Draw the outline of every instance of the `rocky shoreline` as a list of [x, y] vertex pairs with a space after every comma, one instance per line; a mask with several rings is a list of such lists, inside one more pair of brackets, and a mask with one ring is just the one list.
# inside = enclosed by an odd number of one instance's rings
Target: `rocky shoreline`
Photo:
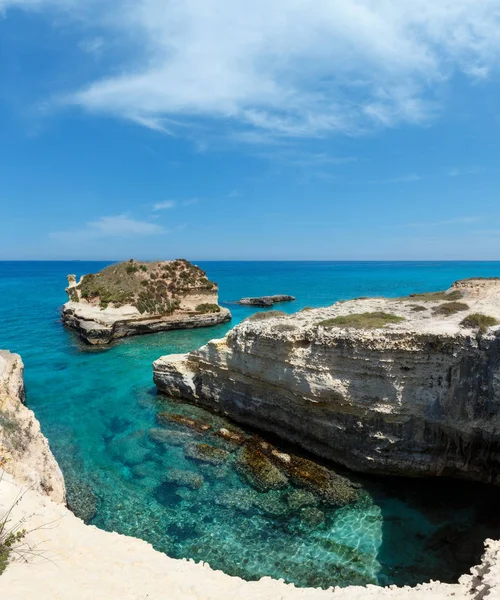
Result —
[[447, 292], [419, 295], [398, 299], [362, 299], [338, 303], [329, 308], [305, 310], [292, 315], [270, 311], [247, 319], [226, 335], [189, 354], [164, 356], [154, 363], [154, 380], [160, 392], [208, 407], [244, 424], [273, 433], [318, 455], [358, 471], [407, 476], [448, 476], [500, 484], [500, 339], [498, 335], [500, 319], [500, 281], [476, 279], [458, 282]]

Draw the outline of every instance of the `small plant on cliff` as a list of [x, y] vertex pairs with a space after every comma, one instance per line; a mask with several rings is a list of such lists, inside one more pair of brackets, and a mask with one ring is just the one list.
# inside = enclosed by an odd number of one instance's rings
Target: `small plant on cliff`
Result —
[[[414, 299], [420, 301], [452, 301], [459, 300], [463, 298], [463, 293], [458, 290], [454, 290], [450, 292], [443, 291], [414, 294], [410, 294], [408, 298]], [[396, 298], [396, 300], [401, 300], [401, 298]]]
[[196, 306], [196, 311], [200, 313], [216, 313], [220, 312], [220, 307], [216, 304], [207, 303], [203, 303]]
[[133, 265], [128, 265], [126, 268], [126, 270], [127, 274], [131, 274], [136, 272], [140, 269], [137, 266]]
[[255, 321], [287, 316], [286, 312], [279, 310], [270, 310], [263, 312], [257, 312], [248, 317], [246, 320], [251, 321]]
[[463, 311], [467, 310], [470, 308], [467, 304], [459, 302], [448, 302], [435, 308], [433, 312], [437, 314], [445, 316], [449, 316], [457, 313]]
[[499, 322], [496, 318], [479, 313], [475, 313], [468, 316], [462, 320], [461, 325], [466, 328], [479, 329], [481, 333], [485, 333], [488, 329], [488, 328], [499, 324]]
[[380, 312], [364, 313], [360, 313], [335, 317], [330, 319], [324, 320], [318, 323], [319, 326], [328, 327], [347, 327], [364, 329], [365, 328], [382, 328], [389, 324], [402, 322], [406, 319], [389, 313]]

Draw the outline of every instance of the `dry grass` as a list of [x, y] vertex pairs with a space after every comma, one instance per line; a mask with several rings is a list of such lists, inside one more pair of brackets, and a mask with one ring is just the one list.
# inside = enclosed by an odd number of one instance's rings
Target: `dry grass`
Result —
[[288, 316], [284, 311], [276, 310], [270, 310], [263, 312], [257, 312], [253, 314], [246, 319], [248, 321], [258, 321], [272, 318]]
[[488, 328], [499, 324], [499, 322], [496, 318], [479, 313], [475, 313], [468, 316], [462, 320], [461, 325], [466, 328], [479, 329], [481, 333], [485, 333], [488, 329]]
[[[95, 274], [85, 275], [77, 288], [80, 292], [82, 298], [98, 304], [103, 310], [110, 304], [115, 307], [130, 304], [136, 307], [141, 313], [158, 314], [170, 314], [179, 306], [182, 295], [191, 290], [209, 290], [214, 288], [215, 284], [207, 279], [206, 274], [203, 270], [183, 259], [178, 259], [174, 261], [146, 263], [132, 260], [112, 265]], [[75, 295], [75, 287], [70, 292]]]
[[448, 302], [435, 308], [433, 312], [436, 314], [444, 316], [450, 316], [459, 312], [467, 310], [470, 308], [467, 304], [459, 302]]
[[385, 327], [387, 325], [404, 321], [405, 319], [402, 317], [388, 313], [382, 312], [365, 312], [367, 313], [362, 313], [340, 316], [319, 322], [318, 325], [325, 327], [348, 327], [362, 329], [373, 329]]

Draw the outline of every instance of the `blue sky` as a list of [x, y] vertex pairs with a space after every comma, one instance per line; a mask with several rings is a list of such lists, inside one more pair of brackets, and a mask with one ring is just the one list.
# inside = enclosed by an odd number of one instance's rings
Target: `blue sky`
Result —
[[117, 259], [134, 258], [395, 260], [500, 259], [499, 145], [500, 119], [500, 0], [271, 0], [121, 0], [0, 0], [0, 259]]

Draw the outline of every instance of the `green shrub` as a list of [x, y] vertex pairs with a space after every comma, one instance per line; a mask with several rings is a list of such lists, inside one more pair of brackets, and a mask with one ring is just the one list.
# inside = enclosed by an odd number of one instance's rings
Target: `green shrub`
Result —
[[246, 320], [251, 321], [265, 320], [266, 319], [280, 317], [289, 316], [284, 311], [278, 310], [270, 310], [263, 312], [257, 312], [249, 316]]
[[445, 316], [449, 316], [457, 313], [462, 311], [469, 310], [470, 307], [467, 304], [458, 302], [448, 302], [435, 308], [433, 312], [437, 314]]
[[419, 312], [426, 311], [427, 309], [427, 307], [419, 305], [412, 305], [411, 310], [414, 312]]
[[467, 328], [478, 329], [482, 332], [480, 333], [484, 333], [489, 329], [487, 328], [500, 324], [496, 318], [479, 313], [475, 313], [470, 315], [469, 315], [464, 319], [462, 320], [461, 325]]
[[364, 328], [381, 328], [389, 324], [402, 322], [406, 319], [392, 314], [382, 312], [360, 313], [335, 317], [330, 319], [324, 320], [317, 324], [324, 327], [341, 327]]
[[220, 308], [221, 307], [216, 304], [206, 303], [201, 304], [196, 306], [196, 311], [200, 313], [216, 313], [220, 312]]
[[126, 270], [127, 274], [131, 274], [136, 272], [140, 269], [137, 266], [133, 265], [128, 265], [126, 268]]
[[432, 292], [426, 293], [414, 294], [410, 294], [408, 298], [416, 299], [420, 301], [452, 301], [459, 300], [463, 298], [463, 293], [458, 290], [454, 290], [448, 293], [445, 291]]
[[148, 270], [146, 265], [140, 265], [140, 269], [144, 272], [146, 272]]

